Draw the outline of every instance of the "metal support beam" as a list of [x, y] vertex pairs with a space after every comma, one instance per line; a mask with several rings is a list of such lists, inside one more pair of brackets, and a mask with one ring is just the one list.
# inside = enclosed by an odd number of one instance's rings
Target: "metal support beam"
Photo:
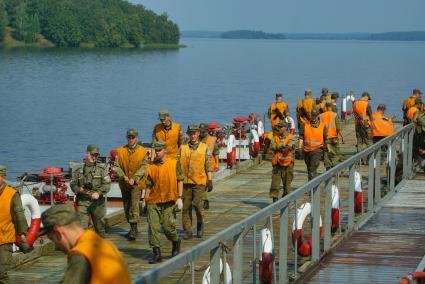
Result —
[[280, 221], [279, 226], [280, 224], [279, 245], [279, 284], [283, 284], [288, 282], [287, 277], [288, 279], [287, 268], [287, 264], [288, 242], [288, 207], [284, 207], [280, 212]]
[[312, 218], [312, 252], [311, 257], [312, 255], [312, 261], [318, 261], [320, 257], [320, 184], [313, 188], [312, 195], [312, 210], [311, 214]]
[[389, 165], [390, 169], [389, 170], [389, 187], [390, 191], [393, 191], [395, 187], [395, 183], [396, 163], [395, 161], [396, 157], [396, 139], [395, 139], [391, 141], [389, 147], [389, 159], [390, 157]]
[[374, 196], [375, 202], [375, 206], [379, 206], [381, 202], [381, 148], [379, 148], [375, 153], [375, 192]]
[[332, 202], [332, 179], [327, 179], [324, 184], [325, 195], [325, 199], [324, 226], [324, 250], [325, 252], [329, 250], [331, 241], [331, 234]]
[[375, 157], [374, 153], [371, 153], [368, 158], [368, 212], [372, 212], [372, 211], [374, 207], [374, 175], [375, 171], [374, 164]]
[[243, 232], [242, 232], [236, 236], [234, 236], [233, 241], [233, 283], [242, 283], [243, 259]]
[[213, 284], [219, 284], [220, 282], [220, 257], [221, 251], [220, 246], [213, 248], [210, 252], [210, 283]]
[[351, 231], [354, 227], [354, 219], [355, 215], [354, 204], [355, 181], [355, 168], [354, 164], [349, 167], [349, 183], [348, 202], [348, 231]]

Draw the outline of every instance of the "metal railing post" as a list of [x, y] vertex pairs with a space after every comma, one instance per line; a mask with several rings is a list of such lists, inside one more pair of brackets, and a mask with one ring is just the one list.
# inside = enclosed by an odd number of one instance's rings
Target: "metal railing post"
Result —
[[389, 185], [389, 190], [392, 191], [395, 189], [395, 183], [396, 165], [395, 161], [396, 155], [395, 156], [396, 149], [395, 145], [396, 139], [393, 139], [390, 144], [389, 151], [389, 156], [390, 160], [389, 165], [390, 168], [389, 173], [389, 180], [390, 178]]
[[375, 193], [374, 195], [375, 205], [379, 206], [381, 202], [381, 151], [382, 151], [380, 147], [375, 153]]
[[312, 218], [312, 226], [313, 224], [312, 231], [312, 261], [318, 261], [320, 257], [320, 184], [313, 188], [312, 201], [312, 210], [311, 214]]
[[236, 236], [234, 236], [233, 241], [233, 282], [236, 283], [242, 283], [242, 272], [243, 266], [242, 268], [243, 260], [243, 256], [242, 251], [243, 253], [243, 232], [242, 232]]
[[257, 244], [256, 235], [256, 224], [254, 224], [253, 227], [253, 254], [252, 267], [253, 279], [252, 283], [255, 284], [256, 284], [257, 278], [256, 271], [257, 267], [256, 263], [257, 259], [257, 253], [256, 242]]
[[[210, 251], [210, 283], [213, 284], [219, 284], [220, 282], [220, 254], [221, 250], [219, 245]], [[225, 264], [223, 264], [224, 269], [223, 270], [225, 269]]]
[[354, 227], [354, 218], [355, 214], [354, 205], [355, 183], [355, 167], [353, 163], [349, 168], [349, 183], [348, 202], [348, 231], [351, 231]]
[[413, 128], [409, 130], [409, 135], [408, 152], [408, 178], [410, 179], [413, 175], [413, 142], [414, 132], [414, 128]]
[[402, 146], [403, 164], [403, 179], [407, 179], [408, 177], [407, 171], [408, 167], [408, 132], [403, 132], [402, 135]]
[[368, 158], [368, 212], [372, 212], [372, 211], [374, 207], [374, 186], [375, 180], [374, 182], [375, 172], [374, 162], [375, 160], [375, 154], [374, 152], [370, 154]]
[[288, 241], [288, 206], [285, 206], [284, 208], [280, 210], [280, 221], [279, 250], [279, 283], [282, 284], [287, 283], [287, 263]]
[[329, 250], [331, 241], [331, 234], [332, 202], [332, 178], [325, 180], [325, 196], [324, 227], [324, 250], [325, 252]]

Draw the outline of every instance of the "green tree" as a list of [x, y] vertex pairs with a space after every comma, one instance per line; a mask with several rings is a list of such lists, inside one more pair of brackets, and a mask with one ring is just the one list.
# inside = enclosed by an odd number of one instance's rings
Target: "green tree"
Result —
[[6, 8], [4, 0], [0, 0], [0, 42], [3, 42], [5, 34], [5, 30], [8, 22], [6, 10]]

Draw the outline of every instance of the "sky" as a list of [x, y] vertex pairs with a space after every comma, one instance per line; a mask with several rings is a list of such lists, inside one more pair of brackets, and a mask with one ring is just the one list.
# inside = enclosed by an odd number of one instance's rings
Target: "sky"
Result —
[[327, 33], [366, 32], [411, 31], [425, 30], [425, 0], [280, 0], [164, 0], [129, 0], [133, 3], [143, 4], [147, 8], [159, 14], [167, 13], [170, 18], [179, 25], [181, 31], [194, 30], [223, 31], [239, 29], [260, 30], [267, 32], [300, 33]]

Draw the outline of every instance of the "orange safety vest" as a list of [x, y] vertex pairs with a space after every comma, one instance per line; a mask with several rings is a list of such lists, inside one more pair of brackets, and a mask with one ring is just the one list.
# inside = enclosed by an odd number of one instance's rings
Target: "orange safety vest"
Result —
[[407, 111], [408, 110], [415, 105], [415, 102], [416, 98], [414, 97], [410, 97], [406, 99], [405, 99], [403, 103], [403, 109]]
[[132, 178], [137, 171], [141, 166], [143, 161], [147, 155], [147, 151], [142, 145], [137, 145], [135, 151], [129, 151], [127, 144], [126, 146], [118, 147], [117, 151], [118, 159], [118, 164], [128, 178]]
[[310, 152], [321, 148], [324, 144], [324, 130], [325, 124], [321, 121], [319, 125], [317, 128], [313, 127], [310, 123], [305, 124], [304, 131], [304, 139], [303, 143], [304, 149], [303, 147], [304, 152]]
[[218, 160], [217, 162], [213, 153], [217, 138], [213, 136], [209, 135], [208, 134], [206, 143], [212, 154], [211, 161], [211, 166], [213, 170], [218, 170]]
[[[275, 151], [272, 160], [272, 165], [288, 166], [293, 163], [293, 157], [292, 152], [289, 148], [284, 151]], [[284, 138], [283, 143], [285, 147], [294, 136], [291, 133]], [[275, 135], [274, 138], [276, 143], [278, 144], [281, 142], [280, 135]]]
[[278, 109], [283, 116], [285, 110], [287, 109], [287, 105], [286, 103], [282, 101], [283, 102], [273, 103], [270, 106], [270, 117], [272, 129], [276, 126], [276, 124], [280, 122], [281, 119], [276, 115], [276, 109]]
[[1, 204], [0, 211], [0, 245], [12, 243], [16, 242], [16, 232], [15, 227], [12, 220], [11, 211], [12, 199], [16, 192], [16, 190], [11, 187], [6, 185], [0, 197], [0, 206]]
[[187, 184], [206, 185], [207, 179], [207, 174], [205, 170], [205, 163], [207, 147], [209, 147], [205, 143], [199, 142], [197, 149], [191, 149], [188, 144], [182, 145], [180, 155], [180, 162], [184, 179], [183, 183]]
[[356, 115], [357, 115], [355, 123], [358, 124], [359, 124], [364, 121], [369, 119], [368, 115], [367, 114], [368, 101], [362, 100], [358, 100], [353, 103], [353, 110]]
[[328, 137], [329, 139], [338, 137], [337, 132], [336, 123], [337, 115], [335, 112], [329, 111], [323, 112], [325, 113], [320, 114], [320, 119], [328, 128]]
[[180, 133], [180, 128], [181, 130], [180, 124], [176, 123], [177, 122], [172, 122], [170, 130], [165, 130], [162, 124], [161, 123], [156, 125], [154, 129], [155, 139], [158, 141], [162, 141], [166, 142], [167, 146], [167, 156], [170, 158], [177, 159], [178, 151], [178, 145]]
[[394, 133], [394, 131], [393, 122], [389, 119], [385, 117], [379, 112], [375, 112], [372, 116], [372, 133], [373, 137], [384, 137]]
[[303, 113], [302, 109], [303, 110], [304, 110], [310, 118], [311, 114], [311, 112], [315, 103], [313, 99], [311, 98], [305, 98], [307, 99], [299, 100], [298, 104], [297, 109], [300, 114], [301, 117]]
[[407, 112], [406, 116], [409, 120], [413, 121], [414, 114], [417, 110], [418, 112], [418, 108], [417, 108], [414, 106], [413, 106], [409, 108]]
[[168, 158], [162, 163], [154, 163], [149, 166], [146, 173], [146, 176], [149, 176], [152, 181], [153, 185], [145, 199], [148, 204], [152, 204], [163, 203], [172, 201], [176, 201], [178, 196], [177, 183], [177, 160]]
[[74, 253], [78, 253], [84, 256], [90, 265], [90, 270], [91, 274], [90, 281], [91, 284], [116, 283], [116, 284], [127, 283], [132, 283], [132, 282], [129, 272], [122, 256], [115, 245], [108, 240], [102, 238], [91, 230], [86, 230], [78, 240], [75, 246], [71, 250], [70, 254]]
[[318, 111], [323, 112], [325, 111], [325, 105], [326, 103], [322, 101], [320, 103], [316, 104], [316, 107]]

